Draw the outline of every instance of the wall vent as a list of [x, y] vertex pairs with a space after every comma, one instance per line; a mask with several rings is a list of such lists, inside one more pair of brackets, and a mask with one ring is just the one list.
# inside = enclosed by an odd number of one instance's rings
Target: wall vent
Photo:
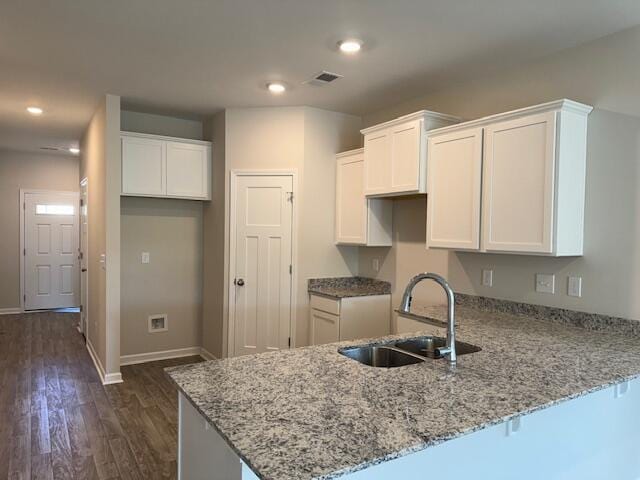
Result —
[[57, 151], [62, 150], [58, 147], [48, 146], [43, 146], [45, 147], [40, 147], [41, 150], [53, 151]]
[[149, 333], [154, 333], [166, 331], [168, 330], [168, 321], [167, 314], [158, 314], [154, 315], [150, 315], [148, 318], [148, 329]]
[[334, 81], [342, 77], [342, 75], [326, 71], [321, 71], [315, 75], [309, 80], [303, 83], [317, 86], [325, 85]]

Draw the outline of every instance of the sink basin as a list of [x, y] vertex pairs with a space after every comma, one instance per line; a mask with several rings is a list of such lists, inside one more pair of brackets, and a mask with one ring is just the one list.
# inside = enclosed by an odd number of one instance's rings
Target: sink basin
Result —
[[[442, 358], [438, 351], [438, 349], [446, 346], [446, 338], [427, 336], [423, 337], [413, 338], [397, 342], [394, 344], [397, 348], [419, 355], [434, 359]], [[456, 341], [456, 352], [458, 356], [480, 351], [482, 348], [466, 343]]]
[[426, 359], [421, 359], [389, 347], [379, 345], [373, 346], [369, 345], [367, 346], [346, 348], [339, 350], [339, 353], [363, 364], [374, 367], [393, 368], [424, 362]]

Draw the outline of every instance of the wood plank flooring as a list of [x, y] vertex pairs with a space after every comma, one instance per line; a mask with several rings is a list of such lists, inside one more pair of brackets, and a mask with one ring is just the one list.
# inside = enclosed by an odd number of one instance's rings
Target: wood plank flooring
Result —
[[70, 313], [43, 312], [17, 315], [0, 315], [0, 480], [33, 479], [174, 479], [177, 475], [177, 392], [164, 375], [163, 367], [201, 361], [199, 356], [122, 367], [123, 384], [103, 386], [85, 347], [83, 337], [77, 332], [78, 314]]

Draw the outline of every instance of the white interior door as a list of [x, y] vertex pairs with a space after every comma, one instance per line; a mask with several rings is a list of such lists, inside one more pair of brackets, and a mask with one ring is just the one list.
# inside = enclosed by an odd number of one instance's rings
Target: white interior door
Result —
[[24, 284], [24, 309], [28, 310], [77, 307], [79, 303], [79, 267], [78, 254], [79, 230], [78, 193], [24, 193], [24, 227], [23, 238], [24, 270], [23, 274]]
[[234, 316], [235, 343], [234, 354], [239, 355], [289, 348], [291, 316], [291, 303], [292, 221], [293, 179], [291, 175], [257, 176], [241, 176], [237, 177], [232, 209], [235, 214], [235, 236], [234, 240], [235, 253], [232, 259], [235, 277], [231, 286], [235, 293]]
[[88, 337], [87, 319], [88, 309], [88, 236], [88, 183], [86, 178], [81, 182], [80, 197], [80, 263], [80, 291], [81, 319], [80, 323], [81, 329], [85, 336]]

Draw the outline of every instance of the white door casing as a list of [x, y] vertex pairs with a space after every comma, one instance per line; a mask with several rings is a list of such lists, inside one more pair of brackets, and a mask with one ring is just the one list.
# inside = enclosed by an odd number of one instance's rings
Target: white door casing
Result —
[[233, 180], [231, 215], [232, 233], [230, 240], [233, 245], [230, 272], [233, 276], [230, 282], [231, 298], [231, 320], [233, 324], [233, 351], [229, 355], [240, 355], [289, 348], [291, 332], [292, 311], [291, 307], [292, 291], [292, 241], [294, 181], [292, 175], [275, 175], [237, 175]]
[[34, 192], [22, 191], [23, 220], [22, 245], [24, 258], [22, 275], [23, 299], [23, 310], [30, 310], [77, 307], [79, 303], [79, 262], [78, 258], [79, 238], [79, 207], [78, 194], [74, 192]]
[[88, 269], [89, 241], [88, 218], [88, 179], [84, 178], [81, 182], [80, 187], [80, 246], [79, 250], [80, 268], [80, 294], [81, 316], [80, 325], [86, 339], [88, 340], [89, 331], [88, 330], [88, 282], [89, 276]]

